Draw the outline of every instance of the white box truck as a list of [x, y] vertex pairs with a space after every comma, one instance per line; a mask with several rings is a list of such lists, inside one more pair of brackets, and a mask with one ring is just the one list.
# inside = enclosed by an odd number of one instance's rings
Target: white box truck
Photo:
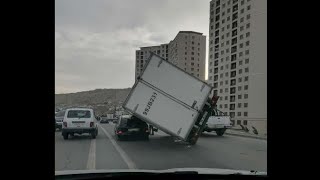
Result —
[[151, 55], [144, 67], [143, 71], [137, 79], [135, 83], [122, 106], [123, 108], [142, 120], [167, 133], [191, 144], [195, 144], [198, 138], [203, 130], [210, 115], [212, 114], [215, 104], [209, 97], [213, 87], [191, 75], [157, 55], [151, 52]]

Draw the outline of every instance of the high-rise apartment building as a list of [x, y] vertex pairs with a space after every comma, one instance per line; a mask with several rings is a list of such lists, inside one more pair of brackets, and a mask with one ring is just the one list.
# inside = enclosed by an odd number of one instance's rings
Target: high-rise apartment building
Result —
[[267, 128], [267, 0], [213, 0], [210, 2], [209, 45], [208, 83], [214, 87], [213, 93], [221, 97], [218, 102], [218, 108], [224, 112], [231, 116], [232, 120], [235, 125], [244, 125], [257, 130], [259, 134], [266, 134]]
[[149, 51], [153, 52], [157, 54], [175, 65], [183, 70], [196, 77], [204, 81], [205, 79], [205, 65], [206, 41], [206, 36], [202, 35], [202, 33], [191, 31], [179, 31], [175, 38], [167, 44], [162, 44], [158, 46], [141, 47], [140, 50], [136, 50], [136, 64], [135, 77], [137, 78], [142, 71], [148, 57], [150, 56]]

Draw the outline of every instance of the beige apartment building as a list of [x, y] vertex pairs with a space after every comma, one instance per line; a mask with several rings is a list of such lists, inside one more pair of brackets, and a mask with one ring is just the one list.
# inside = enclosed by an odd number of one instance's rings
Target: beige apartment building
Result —
[[210, 2], [209, 45], [209, 59], [208, 74], [209, 78], [207, 82], [214, 87], [213, 93], [221, 97], [218, 102], [218, 108], [230, 115], [235, 125], [242, 125], [246, 126], [250, 129], [256, 129], [261, 136], [267, 134], [267, 0], [213, 0]]
[[141, 49], [136, 51], [136, 56], [135, 77], [137, 78], [142, 71], [147, 59], [150, 55], [150, 51], [155, 53], [167, 60], [188, 73], [204, 81], [205, 81], [206, 59], [205, 54], [206, 56], [206, 36], [202, 35], [202, 33], [191, 31], [179, 31], [175, 38], [167, 44], [162, 44], [158, 46], [139, 47]]

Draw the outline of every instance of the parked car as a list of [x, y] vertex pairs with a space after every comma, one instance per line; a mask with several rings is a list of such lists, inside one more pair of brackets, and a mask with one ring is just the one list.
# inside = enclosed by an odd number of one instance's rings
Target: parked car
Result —
[[65, 112], [66, 111], [60, 111], [56, 113], [55, 114], [55, 129], [57, 129], [61, 130], [62, 128], [62, 123], [64, 118]]
[[149, 131], [147, 123], [134, 116], [130, 115], [122, 115], [124, 116], [120, 116], [118, 122], [115, 127], [114, 130], [117, 140], [121, 140], [125, 138], [132, 137], [137, 138], [141, 138], [145, 140], [148, 140], [149, 138]]
[[93, 137], [91, 138], [96, 138], [96, 137], [98, 133], [98, 128], [96, 123], [96, 120], [93, 109], [87, 108], [71, 108], [66, 110], [63, 122], [62, 131], [62, 135], [64, 139], [68, 139], [68, 135], [74, 136], [74, 134], [79, 134], [88, 133]]

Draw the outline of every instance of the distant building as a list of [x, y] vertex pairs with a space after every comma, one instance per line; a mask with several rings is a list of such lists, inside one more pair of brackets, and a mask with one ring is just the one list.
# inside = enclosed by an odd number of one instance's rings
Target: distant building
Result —
[[204, 81], [205, 79], [206, 44], [206, 36], [202, 35], [202, 33], [191, 31], [180, 31], [173, 40], [166, 44], [162, 44], [158, 46], [154, 46], [142, 47], [138, 50], [136, 52], [135, 77], [137, 78], [143, 70], [143, 68], [147, 61], [150, 55], [149, 53], [150, 51], [158, 55], [177, 66], [188, 73]]

